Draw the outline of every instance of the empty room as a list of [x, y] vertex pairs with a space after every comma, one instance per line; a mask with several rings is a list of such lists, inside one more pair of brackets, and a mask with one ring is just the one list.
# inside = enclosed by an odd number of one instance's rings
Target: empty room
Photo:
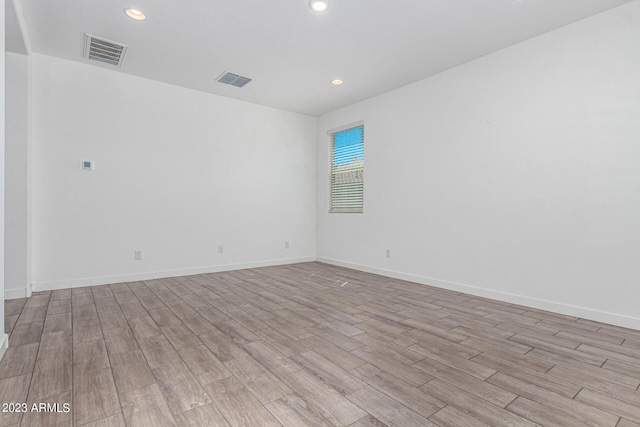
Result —
[[444, 427], [558, 426], [563, 427], [640, 427], [640, 0], [191, 0], [1, 0], [0, 85], [0, 426], [171, 427], [435, 426]]

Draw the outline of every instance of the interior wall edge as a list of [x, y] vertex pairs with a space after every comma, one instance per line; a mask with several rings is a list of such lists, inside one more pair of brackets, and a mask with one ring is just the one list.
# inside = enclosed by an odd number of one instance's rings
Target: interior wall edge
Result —
[[385, 269], [318, 256], [315, 261], [319, 262], [402, 280], [468, 294], [481, 297], [489, 298], [503, 302], [521, 305], [533, 308], [605, 323], [622, 327], [640, 330], [640, 317], [634, 317], [621, 314], [608, 312], [590, 308], [570, 305], [523, 295], [501, 292], [468, 284], [454, 282], [392, 270]]
[[[4, 25], [0, 31], [0, 47], [1, 51], [0, 56], [0, 333], [4, 333], [5, 324], [4, 296], [5, 280], [4, 278], [5, 264], [4, 256], [5, 236], [4, 220], [5, 216], [5, 120], [6, 113], [5, 102], [6, 97], [5, 80], [6, 67], [5, 59], [6, 55], [5, 40], [5, 32], [4, 28], [5, 22], [5, 0], [0, 0], [0, 21]], [[0, 359], [1, 361], [8, 346], [8, 337], [5, 333], [0, 340]]]
[[8, 348], [9, 343], [9, 339], [8, 334], [3, 334], [0, 338], [0, 359], [1, 361], [3, 357]]
[[231, 264], [208, 266], [182, 269], [147, 272], [132, 274], [115, 275], [83, 278], [69, 280], [51, 281], [35, 283], [32, 284], [33, 292], [46, 291], [62, 289], [111, 284], [127, 282], [158, 279], [220, 272], [254, 268], [311, 262], [316, 260], [315, 256], [309, 256], [305, 257], [275, 259]]
[[5, 294], [5, 300], [18, 299], [30, 297], [31, 295], [28, 294], [28, 289], [26, 286], [25, 288], [11, 289], [5, 289], [4, 296]]
[[32, 51], [26, 23], [23, 10], [22, 5], [20, 0], [7, 0], [12, 3], [16, 16], [18, 25], [24, 46], [26, 55], [30, 55]]

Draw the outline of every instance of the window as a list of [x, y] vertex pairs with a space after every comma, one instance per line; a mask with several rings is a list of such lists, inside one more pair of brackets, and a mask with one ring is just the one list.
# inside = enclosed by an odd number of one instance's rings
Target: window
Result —
[[364, 161], [364, 126], [361, 122], [350, 126], [329, 132], [331, 136], [330, 188], [330, 213], [363, 213], [363, 183]]

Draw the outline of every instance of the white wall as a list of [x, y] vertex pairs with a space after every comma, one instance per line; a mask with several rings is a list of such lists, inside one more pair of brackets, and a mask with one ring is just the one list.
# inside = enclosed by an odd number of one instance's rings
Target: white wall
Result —
[[[640, 328], [640, 126], [640, 2], [635, 2], [562, 28], [411, 85], [334, 112], [319, 118], [317, 160], [317, 253], [319, 260], [594, 319]], [[365, 120], [365, 214], [328, 214], [328, 140], [326, 130], [360, 120]], [[392, 258], [385, 259], [385, 249], [390, 247]]]
[[[292, 113], [202, 93], [92, 66], [36, 54], [32, 55], [32, 265], [33, 290], [113, 282], [314, 259], [315, 251], [315, 152], [316, 118]], [[79, 170], [81, 160], [93, 160], [97, 168], [93, 171]], [[143, 249], [144, 261], [134, 261], [134, 250]], [[224, 254], [217, 254], [218, 245], [224, 245]], [[284, 241], [290, 241], [290, 249], [284, 249]]]
[[28, 221], [29, 215], [28, 210], [29, 198], [28, 183], [29, 151], [28, 97], [29, 56], [7, 52], [5, 58], [6, 106], [5, 153], [6, 157], [5, 172], [5, 270], [4, 274], [5, 284], [5, 294], [7, 298], [25, 298], [28, 294], [29, 274]]
[[4, 29], [5, 17], [5, 0], [0, 0], [0, 21], [3, 25], [0, 35], [0, 243], [0, 275], [0, 360], [1, 360], [8, 346], [8, 337], [4, 332], [4, 238], [4, 178], [5, 160], [4, 156], [5, 146], [5, 51], [5, 33]]

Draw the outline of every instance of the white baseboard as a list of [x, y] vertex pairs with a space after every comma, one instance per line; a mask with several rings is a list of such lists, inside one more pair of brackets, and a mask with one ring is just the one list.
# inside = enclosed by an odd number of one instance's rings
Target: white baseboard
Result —
[[0, 336], [0, 362], [8, 348], [9, 342], [9, 338], [7, 334], [4, 334]]
[[467, 293], [471, 295], [489, 298], [504, 302], [527, 306], [538, 309], [582, 318], [633, 329], [640, 330], [640, 317], [629, 316], [583, 307], [576, 306], [520, 295], [502, 292], [474, 286], [391, 270], [374, 267], [322, 257], [316, 257], [316, 261], [402, 280], [428, 285], [458, 292]]
[[[514, 294], [418, 275], [342, 261], [330, 258], [310, 256], [306, 257], [271, 260], [174, 270], [169, 270], [123, 275], [116, 275], [84, 278], [60, 281], [41, 282], [33, 284], [33, 291], [42, 291], [127, 282], [228, 271], [234, 270], [291, 264], [316, 261], [361, 271], [432, 286], [520, 305], [601, 322], [618, 326], [640, 330], [640, 318], [583, 307], [575, 306], [537, 298]], [[5, 299], [25, 298], [26, 294], [26, 288], [16, 290], [5, 290]]]
[[20, 288], [18, 289], [5, 289], [5, 300], [16, 299], [25, 298], [29, 296], [27, 288]]
[[200, 267], [183, 269], [138, 273], [134, 274], [115, 275], [83, 278], [59, 281], [39, 282], [33, 283], [33, 292], [92, 286], [146, 280], [202, 274], [253, 268], [310, 262], [316, 261], [314, 256], [306, 257], [266, 260], [253, 262]]

